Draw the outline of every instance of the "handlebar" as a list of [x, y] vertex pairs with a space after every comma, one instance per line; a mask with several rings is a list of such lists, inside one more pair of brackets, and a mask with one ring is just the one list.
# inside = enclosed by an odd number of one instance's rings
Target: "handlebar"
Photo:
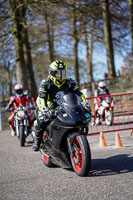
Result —
[[50, 109], [45, 110], [47, 109], [43, 110], [40, 110], [41, 114], [45, 117], [51, 118], [52, 117], [56, 117], [61, 109], [60, 105], [59, 107], [55, 108], [54, 110]]

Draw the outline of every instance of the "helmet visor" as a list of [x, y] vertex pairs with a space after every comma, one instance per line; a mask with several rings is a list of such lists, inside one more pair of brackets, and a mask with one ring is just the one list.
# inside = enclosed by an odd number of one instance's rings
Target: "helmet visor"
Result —
[[99, 87], [103, 90], [107, 87], [103, 86], [105, 87]]
[[64, 81], [62, 80], [66, 79], [67, 75], [67, 71], [65, 70], [58, 70], [54, 71], [54, 77], [61, 81]]
[[19, 89], [15, 91], [17, 92], [16, 93], [19, 95], [21, 95], [23, 93], [23, 89]]

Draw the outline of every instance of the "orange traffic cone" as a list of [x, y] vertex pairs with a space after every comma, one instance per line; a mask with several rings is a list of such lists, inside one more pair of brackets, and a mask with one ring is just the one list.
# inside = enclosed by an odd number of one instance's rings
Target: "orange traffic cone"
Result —
[[100, 136], [99, 145], [100, 147], [104, 147], [107, 146], [104, 136], [103, 132], [100, 132]]
[[123, 147], [122, 141], [121, 141], [119, 133], [117, 131], [115, 139], [115, 146], [118, 147]]

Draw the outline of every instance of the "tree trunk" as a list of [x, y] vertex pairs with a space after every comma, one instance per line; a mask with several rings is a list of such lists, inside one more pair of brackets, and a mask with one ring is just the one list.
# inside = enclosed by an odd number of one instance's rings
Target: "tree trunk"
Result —
[[48, 19], [47, 6], [45, 5], [44, 13], [47, 30], [47, 33], [48, 45], [50, 60], [50, 62], [53, 62], [54, 60], [54, 50], [53, 39], [53, 35], [50, 30], [50, 24], [48, 23], [50, 23]]
[[26, 24], [26, 12], [27, 8], [25, 5], [23, 0], [8, 0], [9, 2], [10, 7], [12, 15], [13, 25], [13, 30], [14, 40], [16, 55], [16, 71], [18, 82], [19, 83], [23, 85], [25, 90], [28, 89], [30, 90], [32, 96], [35, 98], [37, 97], [37, 91], [36, 84], [34, 79], [34, 75], [32, 66], [32, 62], [30, 45], [28, 35], [28, 30]]
[[23, 26], [23, 45], [24, 53], [25, 63], [27, 74], [28, 83], [28, 87], [27, 90], [28, 88], [30, 92], [32, 97], [37, 98], [37, 89], [34, 77], [34, 74], [32, 64], [31, 50], [29, 40], [28, 33], [28, 29], [26, 25], [26, 18]]
[[108, 3], [109, 4], [108, 0], [102, 0], [103, 15], [104, 31], [105, 44], [106, 48], [107, 56], [107, 61], [109, 73], [109, 78], [111, 78], [111, 79], [116, 77], [115, 67], [114, 60], [114, 53], [112, 39], [111, 26], [109, 12], [109, 7]]
[[3, 82], [1, 82], [1, 100], [4, 104], [5, 100], [5, 93], [4, 95], [5, 87], [5, 83]]
[[76, 0], [74, 0], [74, 4], [73, 15], [73, 41], [74, 49], [73, 47], [74, 57], [74, 69], [75, 79], [78, 86], [79, 86], [80, 82], [79, 77], [79, 71], [78, 56], [78, 41], [79, 43], [77, 32], [77, 28], [76, 21], [77, 23], [76, 8]]
[[92, 88], [93, 90], [92, 85], [93, 78], [92, 71], [92, 58], [93, 44], [93, 32], [91, 32], [91, 38], [90, 49], [88, 43], [88, 38], [86, 28], [86, 24], [85, 26], [85, 30], [84, 35], [85, 41], [84, 39], [86, 48], [86, 53], [87, 67], [88, 82], [88, 88], [91, 92]]
[[130, 15], [130, 29], [131, 35], [132, 49], [132, 55], [133, 53], [133, 0], [127, 0], [129, 1]]
[[17, 8], [19, 4], [19, 3], [23, 3], [16, 0], [8, 0], [11, 11], [11, 15], [13, 23], [13, 29], [14, 41], [16, 56], [15, 61], [16, 59], [16, 69], [17, 79], [18, 83], [22, 84], [24, 87], [25, 90], [27, 87], [27, 79], [26, 74], [27, 76], [25, 65], [24, 54], [23, 50], [23, 46], [22, 29], [23, 29], [22, 20], [25, 14], [25, 13], [22, 12], [22, 7]]
[[8, 62], [8, 66], [5, 67], [6, 72], [7, 76], [7, 81], [9, 88], [9, 96], [12, 96], [12, 87], [11, 74], [10, 75], [11, 71], [10, 73], [9, 66], [10, 64]]

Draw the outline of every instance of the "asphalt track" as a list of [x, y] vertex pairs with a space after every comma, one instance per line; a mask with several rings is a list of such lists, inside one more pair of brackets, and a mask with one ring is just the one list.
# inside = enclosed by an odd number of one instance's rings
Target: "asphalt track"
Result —
[[123, 144], [122, 148], [115, 147], [115, 133], [108, 133], [104, 134], [107, 145], [106, 147], [99, 147], [99, 135], [88, 136], [88, 139], [90, 143], [92, 158], [92, 165], [90, 173], [87, 177], [80, 177], [75, 174], [71, 169], [63, 169], [59, 167], [49, 168], [45, 167], [41, 161], [39, 152], [33, 152], [32, 150], [31, 137], [29, 136], [25, 147], [20, 147], [18, 139], [15, 137], [11, 137], [10, 132], [8, 131], [0, 132], [0, 200], [61, 200], [133, 200], [133, 135], [130, 137], [130, 131], [120, 133], [121, 140]]

